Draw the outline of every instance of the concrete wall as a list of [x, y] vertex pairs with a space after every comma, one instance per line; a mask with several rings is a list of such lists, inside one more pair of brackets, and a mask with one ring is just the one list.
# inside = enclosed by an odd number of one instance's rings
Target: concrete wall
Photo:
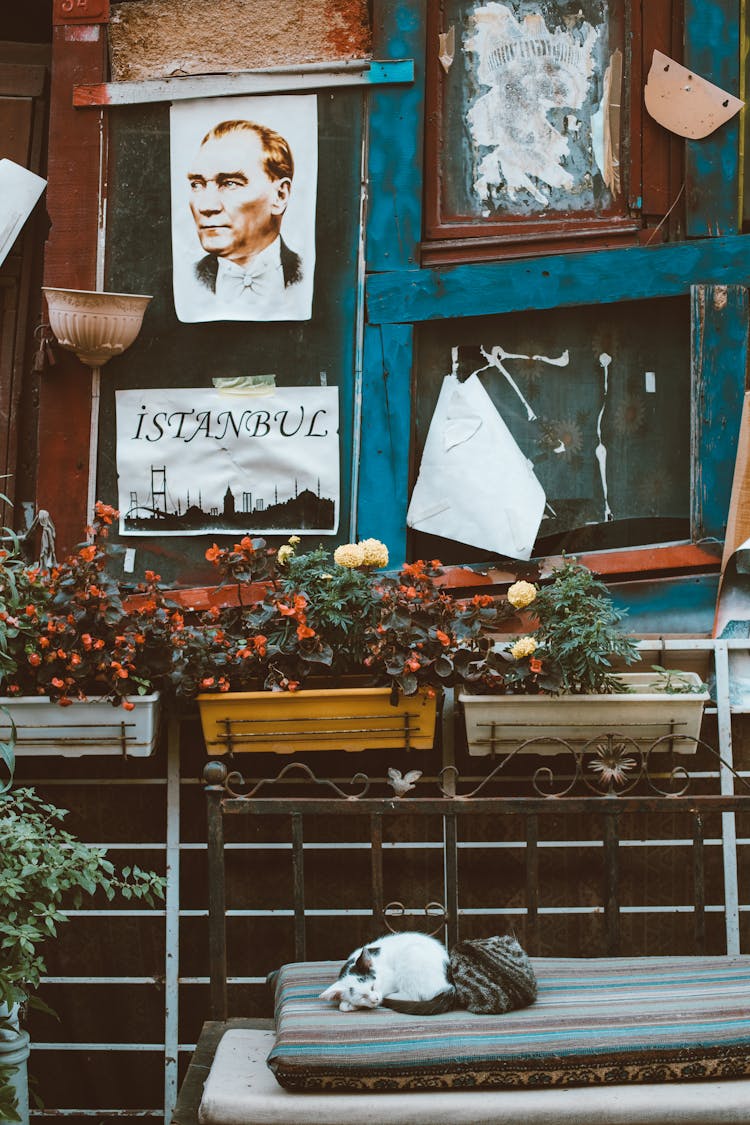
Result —
[[206, 0], [140, 0], [113, 5], [109, 31], [112, 81], [140, 81], [158, 77], [251, 70], [256, 68], [363, 57], [371, 51], [371, 39], [366, 0], [284, 0]]

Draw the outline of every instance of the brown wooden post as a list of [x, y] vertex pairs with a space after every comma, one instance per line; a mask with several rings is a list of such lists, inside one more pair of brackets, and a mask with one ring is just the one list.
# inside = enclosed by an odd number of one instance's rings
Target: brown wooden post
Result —
[[[80, 21], [107, 19], [107, 5], [101, 0], [55, 0], [52, 50], [47, 205], [51, 226], [45, 253], [44, 285], [87, 290], [97, 289], [97, 251], [100, 211], [100, 181], [103, 191], [106, 169], [106, 111], [76, 110], [72, 104], [74, 84], [105, 81], [107, 74], [107, 46], [106, 23]], [[48, 508], [56, 525], [58, 554], [63, 554], [82, 538], [87, 512], [89, 441], [91, 414], [91, 372], [72, 353], [59, 351], [58, 363], [41, 377], [39, 410], [39, 454], [36, 498], [37, 508]]]

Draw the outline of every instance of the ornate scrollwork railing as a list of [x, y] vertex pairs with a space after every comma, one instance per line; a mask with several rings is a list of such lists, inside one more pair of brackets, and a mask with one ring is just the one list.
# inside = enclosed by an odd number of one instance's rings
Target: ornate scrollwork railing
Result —
[[[685, 736], [672, 734], [661, 737], [649, 745], [617, 732], [604, 732], [579, 745], [551, 735], [527, 739], [503, 755], [495, 755], [493, 768], [478, 782], [473, 778], [465, 790], [457, 766], [445, 766], [435, 779], [425, 779], [417, 769], [402, 773], [398, 768], [388, 767], [386, 781], [372, 779], [361, 770], [344, 784], [325, 777], [318, 777], [310, 766], [300, 761], [289, 762], [274, 776], [250, 780], [218, 758], [208, 763], [204, 772], [206, 782], [232, 798], [278, 797], [283, 786], [293, 785], [326, 790], [326, 795], [354, 803], [372, 795], [372, 787], [377, 784], [382, 797], [383, 783], [393, 791], [389, 796], [406, 803], [416, 798], [441, 796], [447, 801], [460, 801], [495, 795], [498, 784], [514, 784], [514, 795], [519, 795], [524, 786], [530, 785], [536, 797], [552, 799], [574, 796], [614, 798], [629, 796], [683, 797], [690, 792], [693, 778], [687, 764], [665, 759], [664, 750], [675, 751], [683, 743], [691, 754], [698, 750], [711, 758], [714, 768], [708, 775], [718, 782], [722, 775], [730, 775], [741, 792], [750, 793], [750, 783], [708, 743]], [[511, 766], [517, 767], [537, 747], [544, 748], [548, 760], [533, 767], [526, 777], [509, 776]], [[706, 781], [706, 770], [701, 770], [701, 780]], [[557, 751], [550, 756], [550, 746]]]

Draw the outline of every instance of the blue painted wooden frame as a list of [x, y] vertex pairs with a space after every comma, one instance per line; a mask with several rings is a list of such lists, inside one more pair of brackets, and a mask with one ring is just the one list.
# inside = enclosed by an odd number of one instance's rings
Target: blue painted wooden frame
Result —
[[[366, 238], [367, 271], [396, 271], [399, 278], [418, 268], [422, 223], [422, 149], [424, 97], [426, 0], [379, 0], [374, 7], [374, 50], [379, 59], [414, 57], [416, 77], [412, 86], [384, 88], [371, 92], [368, 101], [368, 177], [370, 186]], [[412, 399], [413, 333], [409, 325], [366, 324], [364, 333], [362, 422], [357, 531], [360, 537], [374, 536], [387, 543], [394, 566], [405, 559]]]
[[[423, 194], [422, 143], [425, 56], [424, 31], [425, 0], [375, 0], [375, 52], [380, 58], [415, 57], [415, 86], [380, 90], [370, 96], [369, 187], [362, 454], [359, 495], [359, 535], [375, 535], [388, 543], [394, 565], [405, 558], [412, 400], [413, 324], [440, 319], [687, 295], [694, 284], [750, 286], [750, 238], [737, 235], [738, 123], [730, 123], [711, 138], [688, 147], [688, 233], [710, 237], [653, 247], [636, 247], [423, 269], [418, 266]], [[729, 425], [709, 423], [694, 431], [696, 455], [714, 459], [695, 524], [704, 534], [723, 534], [736, 446], [735, 399], [744, 386], [744, 366], [737, 358], [746, 352], [747, 302], [731, 302], [719, 330], [707, 329], [717, 359], [702, 370], [702, 393]], [[739, 71], [739, 0], [686, 0], [685, 59], [700, 73], [728, 89], [736, 90]]]
[[443, 267], [370, 275], [367, 280], [367, 314], [369, 323], [407, 323], [529, 310], [687, 295], [695, 282], [750, 285], [750, 237], [740, 235], [647, 247], [635, 247]]
[[748, 356], [748, 289], [740, 285], [725, 286], [695, 285], [691, 292], [691, 411], [692, 419], [691, 526], [694, 539], [712, 538], [723, 539], [725, 535], [743, 404]]
[[[730, 235], [739, 231], [740, 159], [740, 116], [736, 116], [712, 135], [699, 141], [686, 141], [685, 167], [687, 235], [691, 237]], [[741, 85], [741, 0], [685, 0], [684, 18], [685, 22], [685, 65], [728, 92], [739, 96]]]

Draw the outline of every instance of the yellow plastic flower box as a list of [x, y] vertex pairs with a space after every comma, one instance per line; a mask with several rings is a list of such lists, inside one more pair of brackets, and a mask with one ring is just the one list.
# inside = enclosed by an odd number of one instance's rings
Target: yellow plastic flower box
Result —
[[341, 750], [353, 752], [369, 749], [429, 749], [433, 747], [436, 718], [436, 698], [423, 691], [408, 697], [400, 695], [392, 705], [390, 688], [363, 687], [357, 688], [306, 689], [295, 692], [246, 692], [198, 695], [198, 701], [207, 753], [212, 756], [228, 753], [258, 753], [293, 754], [297, 752]]

